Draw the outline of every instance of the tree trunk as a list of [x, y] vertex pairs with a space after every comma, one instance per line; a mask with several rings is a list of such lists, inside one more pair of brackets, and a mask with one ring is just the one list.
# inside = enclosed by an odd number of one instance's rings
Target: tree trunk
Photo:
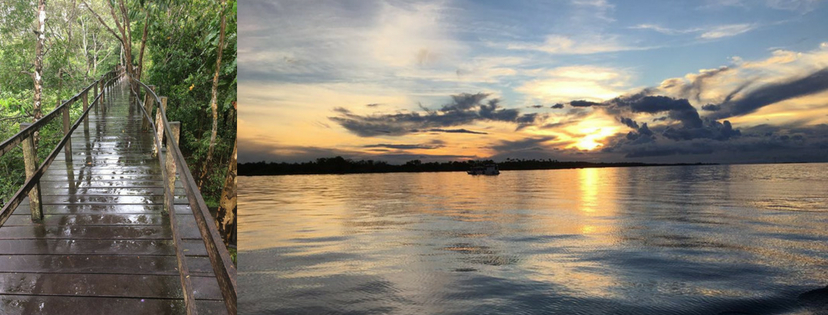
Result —
[[212, 125], [211, 136], [207, 156], [204, 162], [198, 186], [200, 190], [207, 176], [208, 170], [208, 166], [211, 162], [216, 140], [217, 132], [217, 124], [218, 120], [217, 115], [217, 93], [218, 83], [221, 66], [222, 53], [224, 44], [225, 34], [225, 21], [224, 4], [223, 0], [219, 0], [220, 6], [222, 11], [221, 16], [219, 40], [217, 51], [217, 60], [215, 72], [213, 80], [212, 89], [211, 105], [212, 113]]
[[[43, 46], [45, 39], [45, 5], [46, 7], [45, 0], [39, 0], [38, 11], [38, 30], [35, 32], [37, 37], [35, 52], [35, 71], [34, 75], [33, 120], [35, 122], [42, 118], [41, 106], [42, 100], [42, 82], [43, 54], [44, 56]], [[39, 135], [36, 131], [35, 136], [35, 144], [36, 146], [39, 139]]]
[[144, 23], [142, 39], [140, 48], [139, 59], [138, 64], [137, 79], [140, 80], [142, 76], [143, 66], [143, 59], [146, 41], [147, 39], [148, 26], [149, 20], [149, 10], [146, 10], [145, 23]]
[[229, 164], [228, 171], [221, 196], [220, 205], [216, 215], [216, 223], [219, 231], [226, 245], [237, 243], [237, 227], [236, 223], [237, 205], [237, 187], [236, 183], [237, 165], [237, 140], [234, 144], [234, 149]]

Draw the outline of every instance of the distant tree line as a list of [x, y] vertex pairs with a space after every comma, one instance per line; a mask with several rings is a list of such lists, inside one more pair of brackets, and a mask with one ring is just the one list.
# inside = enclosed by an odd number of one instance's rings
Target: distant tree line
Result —
[[[244, 176], [271, 175], [318, 174], [384, 173], [399, 172], [439, 172], [466, 171], [474, 166], [495, 163], [491, 160], [478, 160], [435, 162], [423, 162], [419, 160], [414, 160], [398, 165], [390, 164], [384, 161], [366, 160], [355, 161], [338, 156], [330, 158], [319, 158], [314, 161], [297, 163], [275, 162], [267, 162], [242, 163], [238, 164], [238, 174]], [[632, 162], [608, 163], [601, 163], [574, 161], [561, 161], [549, 159], [545, 160], [507, 159], [505, 162], [497, 163], [499, 170], [528, 170], [609, 167], [659, 166], [668, 165], [685, 165], [683, 164], [651, 164]]]

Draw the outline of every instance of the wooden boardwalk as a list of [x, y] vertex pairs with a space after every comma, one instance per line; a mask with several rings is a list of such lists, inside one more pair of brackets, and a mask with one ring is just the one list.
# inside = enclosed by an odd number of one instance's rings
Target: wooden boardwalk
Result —
[[[159, 159], [152, 155], [153, 132], [142, 130], [142, 112], [138, 105], [130, 104], [125, 84], [116, 85], [108, 94], [105, 103], [91, 110], [87, 122], [82, 123], [71, 135], [71, 154], [62, 153], [56, 157], [40, 180], [44, 219], [38, 223], [33, 223], [27, 197], [0, 228], [0, 314], [182, 314], [186, 313], [169, 215], [164, 212], [164, 187]], [[176, 180], [175, 194], [177, 230], [181, 240], [198, 314], [227, 314], [227, 310], [202, 237], [180, 181]]]

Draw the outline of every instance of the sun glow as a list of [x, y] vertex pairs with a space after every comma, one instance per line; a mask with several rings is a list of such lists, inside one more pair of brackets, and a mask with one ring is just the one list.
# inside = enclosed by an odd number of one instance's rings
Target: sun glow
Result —
[[581, 150], [593, 150], [604, 145], [605, 144], [600, 141], [618, 132], [618, 127], [593, 127], [581, 130], [581, 134], [587, 134], [577, 142], [569, 147], [575, 147]]
[[596, 135], [590, 135], [583, 138], [578, 142], [574, 145], [576, 147], [581, 150], [592, 150], [600, 146], [603, 146], [603, 144], [596, 141], [595, 136]]

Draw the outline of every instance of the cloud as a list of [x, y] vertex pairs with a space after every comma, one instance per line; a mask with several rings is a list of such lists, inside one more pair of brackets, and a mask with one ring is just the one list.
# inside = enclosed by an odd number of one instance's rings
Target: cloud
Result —
[[688, 140], [702, 138], [718, 140], [727, 140], [733, 137], [741, 136], [740, 130], [734, 130], [730, 122], [725, 120], [722, 124], [714, 120], [709, 120], [704, 123], [704, 126], [696, 127], [675, 128], [667, 127], [662, 133], [663, 136], [669, 139], [676, 140]]
[[804, 13], [810, 12], [816, 8], [821, 0], [767, 0], [766, 4], [768, 7], [780, 10], [794, 11], [798, 11]]
[[726, 141], [719, 140], [714, 138], [695, 138], [690, 140], [676, 141], [654, 138], [649, 141], [632, 141], [628, 136], [617, 136], [611, 140], [604, 152], [619, 154], [625, 159], [634, 159], [652, 162], [664, 161], [703, 162], [714, 162], [725, 163], [734, 162], [743, 163], [756, 162], [805, 161], [828, 161], [828, 125], [824, 124], [809, 126], [800, 126], [790, 125], [784, 126], [762, 125], [743, 129], [741, 136], [731, 138]]
[[704, 39], [713, 39], [733, 36], [748, 32], [758, 27], [758, 24], [743, 23], [745, 24], [732, 24], [712, 26], [681, 29], [675, 29], [661, 26], [654, 24], [638, 24], [629, 28], [634, 29], [651, 30], [666, 35], [681, 35], [695, 33], [701, 33], [697, 38]]
[[721, 106], [712, 104], [702, 105], [702, 110], [707, 111], [717, 111], [721, 109]]
[[444, 145], [439, 143], [431, 144], [385, 144], [382, 143], [378, 144], [363, 145], [364, 148], [378, 148], [397, 149], [401, 150], [416, 149], [428, 149], [426, 150], [436, 149], [444, 147]]
[[432, 132], [453, 133], [461, 133], [476, 134], [485, 135], [489, 133], [483, 132], [473, 131], [465, 129], [446, 129], [432, 128], [434, 129], [429, 129], [424, 131]]
[[548, 148], [543, 143], [556, 139], [556, 137], [552, 136], [543, 136], [541, 137], [531, 137], [519, 140], [514, 141], [502, 140], [491, 148], [498, 153], [496, 154], [511, 153], [522, 151], [533, 150], [544, 150]]
[[703, 89], [703, 85], [705, 84], [705, 81], [731, 70], [732, 69], [728, 67], [723, 66], [716, 69], [704, 69], [699, 71], [699, 74], [692, 74], [687, 76], [691, 81], [691, 83], [683, 86], [680, 93], [681, 97], [690, 99], [691, 98], [695, 99], [696, 101], [700, 101], [700, 95]]
[[706, 31], [698, 37], [705, 39], [714, 39], [733, 36], [741, 34], [749, 31], [754, 29], [758, 26], [754, 24], [733, 24], [729, 25], [722, 25]]
[[399, 136], [423, 130], [437, 129], [473, 123], [477, 121], [492, 121], [509, 122], [517, 124], [519, 129], [541, 117], [535, 113], [521, 115], [519, 109], [510, 109], [504, 108], [499, 105], [500, 100], [496, 98], [483, 102], [490, 94], [480, 93], [473, 94], [463, 93], [451, 96], [452, 102], [444, 105], [438, 110], [430, 111], [424, 107], [425, 113], [413, 112], [385, 114], [358, 115], [344, 108], [338, 107], [333, 110], [339, 115], [328, 118], [352, 133], [362, 137], [369, 137], [381, 135], [394, 136]]
[[639, 125], [633, 120], [629, 118], [623, 117], [618, 117], [618, 120], [622, 123], [629, 127], [634, 129], [638, 129], [639, 127]]
[[558, 103], [553, 105], [552, 104], [551, 108], [556, 109], [560, 109], [564, 107], [564, 104]]
[[577, 107], [588, 107], [598, 105], [603, 105], [603, 103], [598, 102], [594, 102], [583, 100], [574, 100], [569, 102], [570, 106]]
[[753, 112], [765, 106], [779, 102], [784, 100], [816, 93], [824, 91], [828, 88], [828, 67], [801, 78], [795, 79], [785, 82], [765, 85], [749, 92], [744, 96], [738, 99], [729, 101], [720, 105], [721, 109], [709, 116], [712, 119], [719, 119], [748, 114]]
[[576, 36], [559, 35], [558, 34], [548, 35], [542, 43], [517, 42], [507, 44], [506, 48], [512, 50], [530, 50], [546, 52], [550, 54], [571, 55], [583, 55], [625, 51], [646, 50], [657, 48], [652, 46], [636, 45], [631, 45], [623, 44], [630, 41], [622, 40], [619, 35], [587, 34], [583, 34]]
[[692, 28], [680, 30], [681, 29], [673, 29], [653, 24], [640, 24], [629, 28], [633, 29], [637, 29], [652, 30], [664, 34], [671, 35], [691, 33], [702, 31], [702, 28]]
[[525, 82], [514, 90], [532, 97], [532, 102], [545, 103], [562, 103], [569, 100], [578, 99], [595, 101], [607, 99], [623, 94], [623, 88], [629, 85], [633, 77], [630, 69], [595, 66], [591, 65], [576, 65], [552, 68], [548, 70], [542, 69], [525, 70], [521, 73], [536, 78]]

